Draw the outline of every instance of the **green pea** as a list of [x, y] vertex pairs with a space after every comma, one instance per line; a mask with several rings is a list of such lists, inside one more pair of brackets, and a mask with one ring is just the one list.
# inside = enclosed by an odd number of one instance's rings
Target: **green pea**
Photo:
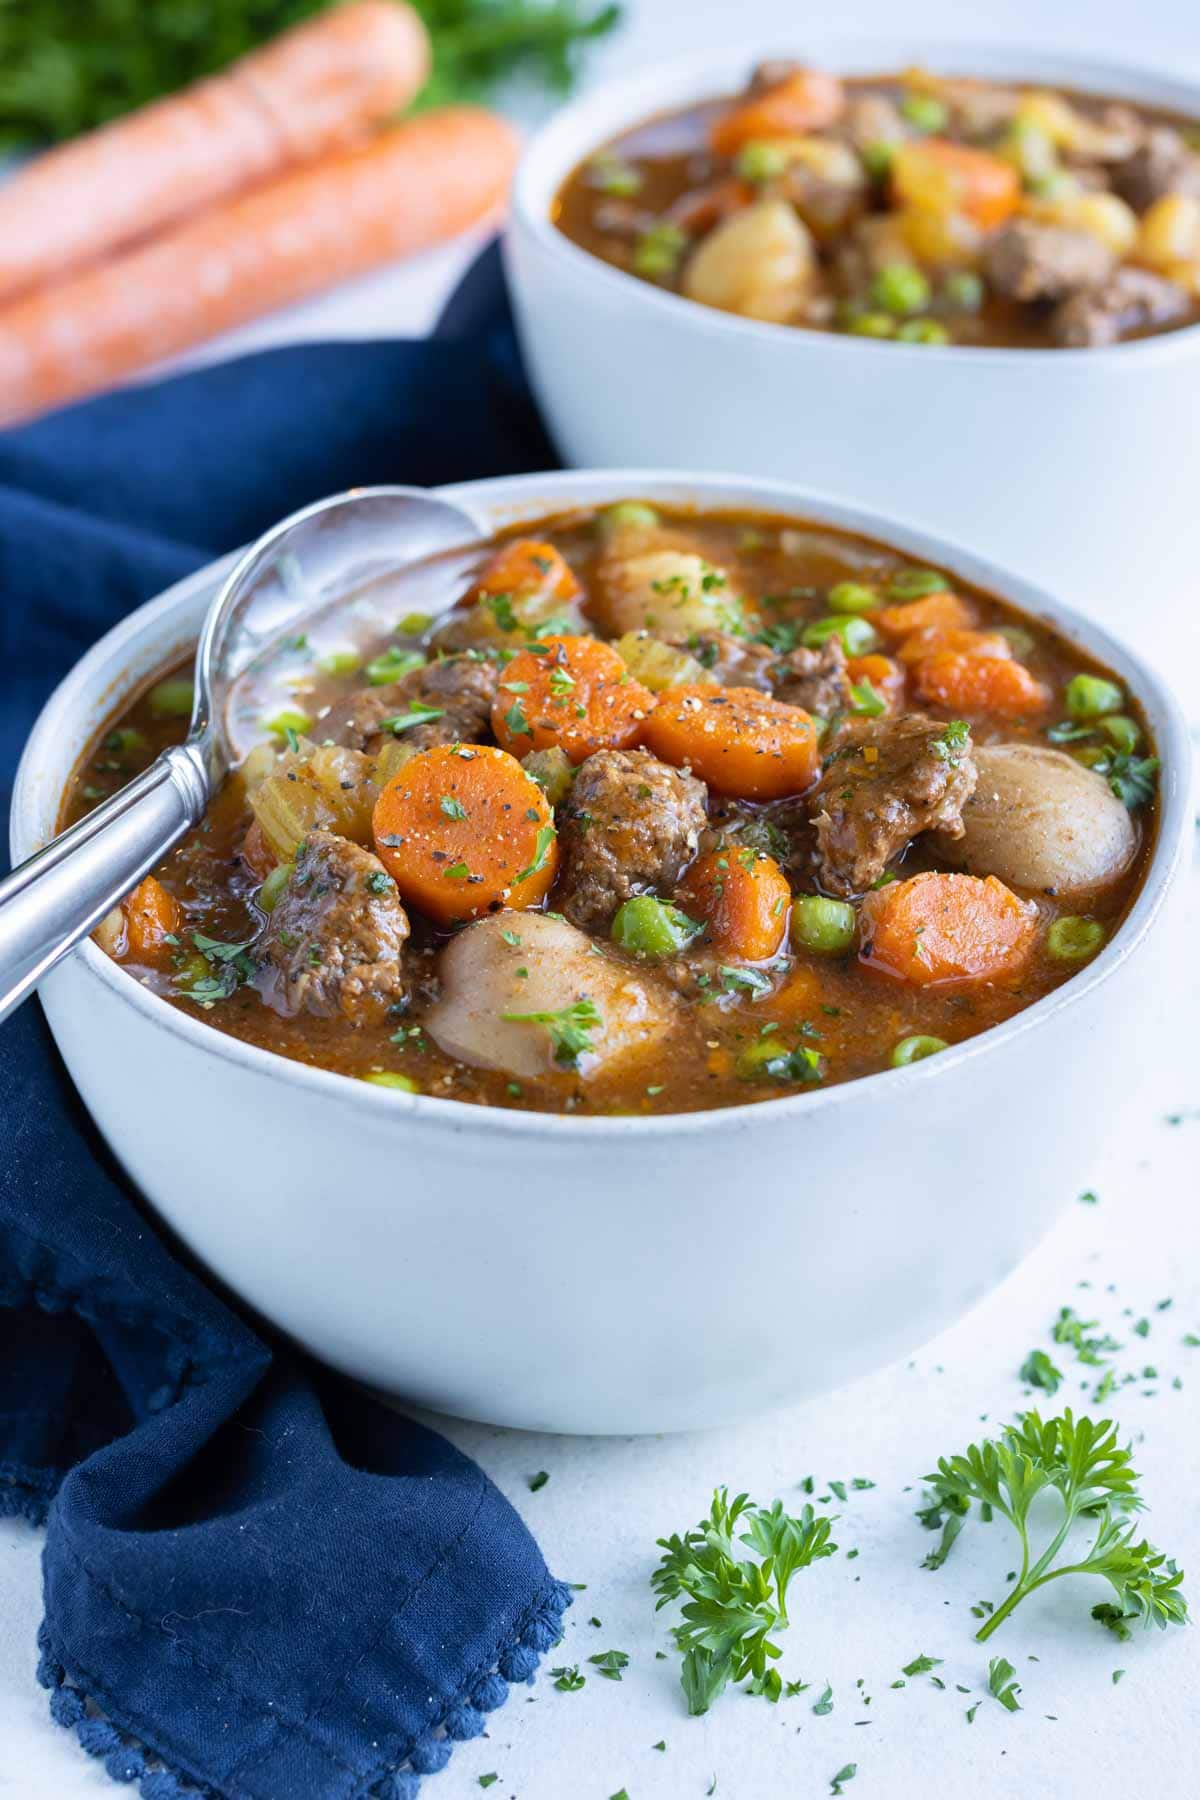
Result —
[[860, 151], [860, 157], [867, 174], [873, 182], [881, 182], [887, 178], [890, 173], [894, 159], [895, 145], [884, 140], [865, 145]]
[[850, 334], [879, 339], [889, 338], [895, 335], [896, 322], [888, 313], [876, 311], [853, 311], [845, 316], [844, 329]]
[[632, 267], [637, 273], [654, 279], [673, 275], [689, 241], [686, 233], [678, 227], [668, 223], [661, 223], [652, 227], [639, 238], [634, 248]]
[[1136, 722], [1130, 717], [1119, 714], [1112, 714], [1100, 719], [1098, 723], [1099, 730], [1107, 736], [1118, 752], [1125, 754], [1133, 754], [1141, 742], [1142, 734]]
[[941, 1052], [949, 1047], [947, 1041], [932, 1035], [914, 1034], [899, 1041], [892, 1050], [890, 1061], [893, 1068], [901, 1068]]
[[1046, 938], [1046, 951], [1054, 960], [1073, 963], [1087, 961], [1096, 954], [1105, 941], [1106, 933], [1104, 925], [1096, 920], [1081, 916], [1067, 915], [1055, 920], [1049, 928]]
[[920, 93], [910, 93], [901, 101], [900, 110], [907, 121], [923, 134], [937, 134], [944, 130], [949, 120], [949, 112], [945, 104], [932, 95]]
[[286, 738], [289, 732], [299, 736], [307, 733], [313, 722], [309, 715], [297, 709], [284, 709], [272, 718], [264, 721], [264, 728], [276, 737]]
[[625, 528], [654, 529], [660, 524], [660, 516], [654, 508], [644, 503], [633, 501], [624, 501], [605, 508], [597, 516], [596, 525], [603, 535]]
[[888, 591], [890, 599], [905, 600], [923, 597], [932, 593], [948, 591], [951, 585], [945, 576], [931, 569], [911, 568], [898, 571], [891, 579]]
[[920, 269], [910, 263], [898, 262], [886, 265], [876, 275], [871, 286], [871, 300], [874, 305], [888, 313], [902, 317], [923, 311], [929, 304], [931, 297], [930, 283]]
[[589, 166], [587, 184], [610, 196], [629, 198], [637, 194], [643, 185], [643, 176], [637, 168], [610, 152], [601, 154], [594, 158]]
[[1081, 673], [1073, 677], [1067, 684], [1065, 694], [1066, 709], [1071, 718], [1081, 721], [1097, 720], [1103, 715], [1117, 712], [1123, 703], [1124, 695], [1116, 684], [1104, 678]]
[[659, 957], [677, 954], [702, 930], [700, 923], [660, 899], [646, 894], [627, 899], [618, 910], [612, 922], [611, 933], [613, 941], [623, 948], [641, 955]]
[[365, 671], [368, 683], [373, 686], [391, 685], [413, 670], [424, 666], [426, 659], [420, 652], [402, 651], [393, 645], [368, 663]]
[[810, 648], [820, 648], [832, 637], [839, 637], [847, 654], [852, 657], [866, 654], [878, 647], [881, 640], [874, 627], [865, 618], [854, 616], [830, 616], [812, 622], [803, 629], [801, 640], [803, 645]]
[[173, 678], [157, 683], [148, 693], [147, 702], [152, 713], [158, 718], [190, 718], [194, 702], [194, 688], [191, 679]]
[[907, 320], [901, 324], [896, 333], [897, 341], [916, 344], [935, 345], [944, 345], [951, 342], [951, 334], [943, 324], [936, 320], [928, 318], [917, 318]]
[[360, 1077], [363, 1081], [381, 1087], [415, 1094], [420, 1091], [418, 1084], [408, 1076], [397, 1072], [380, 1070], [373, 1070]]
[[976, 272], [963, 270], [949, 273], [942, 284], [940, 298], [946, 308], [955, 312], [972, 313], [979, 311], [985, 298], [985, 286], [982, 278]]
[[333, 676], [342, 676], [356, 673], [361, 666], [361, 658], [355, 651], [345, 650], [330, 653], [318, 660], [318, 669], [323, 673]]
[[762, 140], [751, 140], [742, 147], [736, 159], [736, 172], [743, 180], [756, 185], [775, 179], [785, 173], [788, 165], [787, 152], [778, 144]]
[[827, 605], [832, 613], [849, 615], [865, 613], [879, 607], [883, 603], [876, 590], [864, 584], [851, 581], [842, 581], [831, 588], [827, 596]]
[[259, 907], [268, 914], [273, 911], [290, 879], [294, 868], [292, 862], [278, 866], [270, 872], [261, 885], [256, 896]]
[[395, 628], [398, 635], [413, 637], [418, 637], [424, 634], [434, 622], [434, 615], [424, 612], [418, 612], [414, 611], [401, 618]]
[[796, 899], [792, 905], [790, 927], [792, 940], [795, 945], [818, 955], [839, 956], [846, 954], [854, 947], [857, 931], [857, 920], [853, 906], [848, 903], [817, 895], [804, 895]]

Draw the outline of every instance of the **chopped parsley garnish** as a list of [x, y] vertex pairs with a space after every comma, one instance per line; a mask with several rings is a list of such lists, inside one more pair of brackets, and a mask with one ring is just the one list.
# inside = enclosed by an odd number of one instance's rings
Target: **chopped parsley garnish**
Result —
[[504, 633], [516, 633], [521, 627], [513, 608], [512, 595], [505, 593], [484, 596], [484, 602], [490, 611], [498, 628]]
[[1000, 1657], [991, 1659], [989, 1666], [989, 1693], [1003, 1706], [1012, 1713], [1021, 1710], [1017, 1696], [1020, 1691], [1020, 1685], [1015, 1679], [1015, 1669], [1006, 1659]]
[[966, 748], [970, 738], [970, 726], [961, 719], [948, 722], [939, 737], [934, 740], [932, 747], [939, 759], [949, 764], [957, 761]]
[[181, 985], [176, 991], [206, 1009], [233, 994], [239, 985], [251, 978], [256, 970], [249, 952], [252, 939], [242, 943], [225, 942], [213, 939], [195, 930], [191, 935], [193, 945], [214, 973], [194, 979], [187, 985]]
[[621, 1671], [629, 1665], [630, 1657], [620, 1650], [612, 1649], [589, 1656], [588, 1662], [597, 1667], [600, 1674], [610, 1680], [618, 1681], [622, 1679]]
[[439, 708], [415, 706], [406, 712], [380, 721], [379, 729], [398, 736], [408, 730], [420, 725], [432, 722], [444, 716], [444, 709]]
[[1063, 1379], [1062, 1373], [1043, 1350], [1035, 1348], [1029, 1354], [1022, 1365], [1019, 1374], [1021, 1380], [1052, 1395], [1056, 1392]]
[[519, 872], [515, 878], [515, 885], [522, 883], [531, 876], [540, 872], [546, 867], [551, 848], [556, 838], [556, 831], [553, 824], [547, 824], [539, 829], [536, 837], [534, 859], [528, 866]]
[[550, 1478], [548, 1471], [542, 1470], [527, 1479], [530, 1492], [537, 1492], [547, 1484]]
[[378, 870], [372, 872], [367, 876], [365, 884], [368, 891], [377, 895], [382, 895], [394, 891], [395, 883], [392, 877], [383, 871]]
[[1130, 754], [1113, 751], [1093, 766], [1098, 773], [1106, 777], [1114, 794], [1129, 810], [1134, 810], [1152, 800], [1155, 787], [1155, 776], [1159, 767], [1159, 760], [1155, 757], [1140, 758]]
[[515, 735], [531, 735], [531, 728], [522, 706], [521, 700], [517, 697], [505, 715], [505, 723], [508, 729]]
[[769, 975], [758, 969], [730, 966], [723, 966], [720, 970], [721, 986], [726, 993], [743, 993], [758, 998], [772, 991], [772, 983]]
[[443, 815], [452, 820], [461, 821], [467, 818], [467, 810], [457, 798], [443, 795], [439, 801], [439, 808]]
[[444, 873], [447, 878], [458, 881], [469, 879], [472, 874], [468, 864], [464, 861], [459, 861], [445, 868]]
[[870, 717], [879, 717], [887, 712], [887, 701], [876, 689], [869, 679], [865, 679], [861, 682], [851, 684], [850, 689], [851, 703], [850, 710], [855, 716]]
[[505, 1012], [501, 1016], [506, 1022], [524, 1022], [545, 1025], [554, 1048], [554, 1060], [565, 1068], [578, 1069], [580, 1056], [591, 1052], [593, 1048], [591, 1033], [602, 1026], [603, 1020], [593, 1000], [584, 996], [568, 1007], [557, 1011]]
[[557, 1690], [565, 1692], [576, 1692], [584, 1687], [586, 1679], [580, 1672], [578, 1665], [562, 1666], [553, 1669], [549, 1672], [554, 1679], [554, 1686]]
[[857, 1772], [857, 1766], [854, 1762], [844, 1765], [832, 1778], [830, 1792], [832, 1796], [841, 1796], [844, 1792], [844, 1783], [854, 1778]]

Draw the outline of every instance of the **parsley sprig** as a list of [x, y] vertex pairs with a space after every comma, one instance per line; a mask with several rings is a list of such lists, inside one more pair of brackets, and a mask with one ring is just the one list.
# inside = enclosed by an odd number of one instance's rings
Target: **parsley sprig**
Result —
[[[1049, 1582], [1071, 1574], [1102, 1575], [1114, 1590], [1123, 1618], [1161, 1627], [1187, 1620], [1187, 1604], [1182, 1589], [1183, 1571], [1144, 1538], [1128, 1515], [1142, 1508], [1131, 1451], [1120, 1447], [1115, 1424], [1074, 1415], [1068, 1407], [1060, 1417], [1046, 1420], [1032, 1410], [1001, 1430], [997, 1438], [970, 1445], [964, 1454], [942, 1458], [928, 1481], [934, 1498], [926, 1514], [946, 1513], [961, 1526], [975, 1501], [983, 1518], [1001, 1514], [1018, 1533], [1022, 1553], [1019, 1575], [1007, 1596], [987, 1618], [975, 1637], [983, 1643], [1030, 1593]], [[1050, 1541], [1037, 1554], [1031, 1541], [1031, 1507], [1038, 1496], [1054, 1491], [1062, 1501], [1062, 1518]], [[1084, 1519], [1096, 1522], [1096, 1536], [1082, 1557], [1058, 1563], [1073, 1527]], [[927, 1566], [940, 1566], [957, 1533], [955, 1529], [938, 1562], [927, 1558]]]
[[585, 996], [566, 1008], [557, 1011], [505, 1012], [500, 1016], [507, 1022], [535, 1023], [546, 1027], [554, 1048], [554, 1060], [564, 1067], [577, 1070], [581, 1055], [590, 1053], [593, 1048], [591, 1032], [603, 1026], [602, 1016], [592, 999]]
[[[768, 1665], [782, 1654], [771, 1634], [787, 1627], [787, 1591], [794, 1573], [836, 1553], [828, 1516], [816, 1517], [808, 1504], [797, 1518], [786, 1513], [779, 1499], [769, 1508], [758, 1507], [744, 1492], [731, 1501], [726, 1488], [715, 1489], [709, 1513], [693, 1530], [657, 1540], [664, 1554], [650, 1581], [661, 1608], [681, 1597], [685, 1602], [674, 1636], [683, 1657], [680, 1681], [692, 1716], [706, 1712], [731, 1681], [750, 1680], [751, 1690], [777, 1702], [783, 1689], [778, 1671]], [[739, 1556], [735, 1546], [735, 1530], [739, 1523], [746, 1528], [736, 1539], [755, 1553], [754, 1560]]]

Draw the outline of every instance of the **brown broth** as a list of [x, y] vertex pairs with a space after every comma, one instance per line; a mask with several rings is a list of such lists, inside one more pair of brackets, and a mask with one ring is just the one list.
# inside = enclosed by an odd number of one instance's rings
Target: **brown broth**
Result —
[[[1040, 944], [1016, 980], [916, 989], [865, 966], [853, 955], [832, 960], [801, 951], [783, 955], [767, 967], [773, 990], [759, 999], [725, 993], [685, 1004], [665, 1053], [621, 1079], [586, 1080], [569, 1073], [514, 1085], [504, 1074], [468, 1067], [443, 1054], [420, 1028], [445, 934], [413, 913], [410, 951], [420, 972], [418, 996], [406, 1011], [376, 1028], [354, 1028], [344, 1020], [281, 1016], [266, 1005], [251, 982], [207, 1010], [177, 993], [182, 971], [195, 962], [188, 933], [235, 944], [254, 940], [265, 919], [255, 900], [260, 880], [241, 855], [251, 817], [242, 783], [235, 774], [216, 797], [206, 818], [154, 872], [183, 908], [186, 923], [180, 944], [154, 966], [127, 962], [128, 973], [170, 1003], [233, 1037], [305, 1063], [360, 1078], [384, 1070], [408, 1075], [425, 1094], [528, 1110], [654, 1115], [755, 1102], [802, 1090], [803, 1083], [746, 1078], [737, 1072], [738, 1057], [782, 1011], [778, 991], [806, 970], [812, 995], [798, 1018], [792, 1008], [778, 1030], [787, 1047], [805, 1043], [825, 1057], [827, 1083], [886, 1069], [895, 1043], [914, 1033], [960, 1042], [1006, 1020], [1062, 984], [1077, 966], [1054, 961]], [[877, 543], [775, 517], [745, 514], [673, 515], [659, 508], [665, 528], [681, 534], [748, 599], [772, 598], [762, 611], [777, 627], [825, 615], [824, 594], [837, 581], [885, 584], [913, 562]], [[82, 758], [63, 800], [60, 827], [73, 823], [186, 734], [186, 719], [158, 714], [151, 681], [107, 723]], [[1046, 728], [1063, 717], [1062, 690], [1073, 674], [1105, 672], [1045, 624], [957, 580], [953, 587], [977, 608], [981, 628], [1017, 629], [1027, 635], [1020, 658], [1054, 693], [1054, 704], [1042, 721], [1017, 725], [979, 713], [969, 718], [975, 742], [1046, 741]], [[598, 556], [594, 518], [577, 514], [506, 534], [548, 538], [563, 552], [587, 590]], [[1141, 884], [1154, 835], [1155, 803], [1141, 811], [1141, 844], [1132, 868], [1087, 906], [1109, 935], [1118, 929]], [[362, 673], [331, 675], [309, 670], [313, 688], [301, 698], [319, 742], [321, 712], [362, 686]], [[898, 865], [901, 876], [941, 866], [919, 840]], [[1034, 894], [1044, 925], [1075, 908]], [[1144, 720], [1130, 701], [1144, 738], [1141, 754], [1153, 753]], [[904, 709], [945, 716], [910, 699]], [[771, 811], [742, 805], [742, 814]], [[187, 680], [188, 667], [170, 672]], [[294, 645], [287, 654], [302, 667]]]

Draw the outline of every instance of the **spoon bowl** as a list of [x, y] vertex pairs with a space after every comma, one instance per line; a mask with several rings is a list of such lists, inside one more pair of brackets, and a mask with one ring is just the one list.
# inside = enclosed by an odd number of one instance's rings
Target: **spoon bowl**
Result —
[[381, 599], [396, 588], [384, 578], [416, 569], [416, 586], [447, 583], [462, 575], [478, 550], [479, 525], [468, 509], [413, 487], [362, 488], [313, 504], [276, 525], [241, 557], [212, 598], [197, 648], [192, 716], [187, 741], [166, 751], [143, 774], [24, 863], [0, 885], [0, 1020], [140, 881], [202, 816], [215, 788], [263, 730], [231, 705], [239, 677], [285, 633], [293, 634], [331, 604], [362, 591]]

